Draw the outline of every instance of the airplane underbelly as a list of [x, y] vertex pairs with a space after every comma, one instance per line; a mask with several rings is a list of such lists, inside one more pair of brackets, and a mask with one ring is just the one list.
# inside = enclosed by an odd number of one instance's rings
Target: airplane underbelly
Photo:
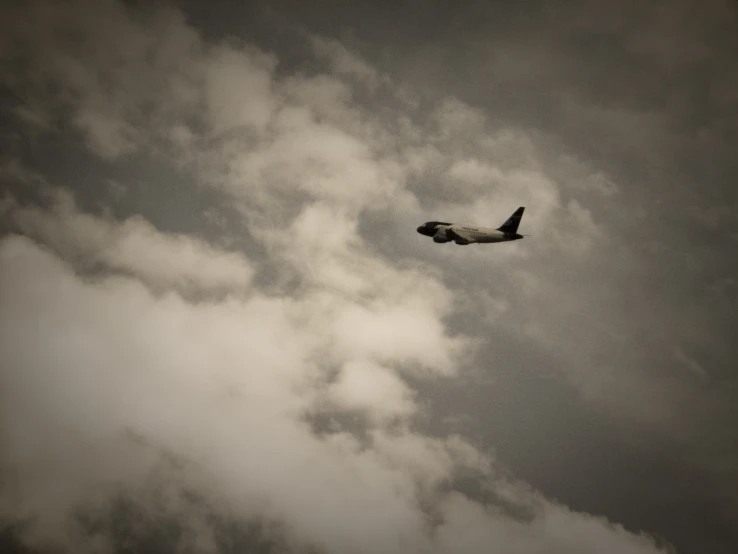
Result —
[[478, 238], [478, 242], [483, 243], [490, 243], [497, 242], [500, 240], [496, 237], [492, 236], [482, 236]]

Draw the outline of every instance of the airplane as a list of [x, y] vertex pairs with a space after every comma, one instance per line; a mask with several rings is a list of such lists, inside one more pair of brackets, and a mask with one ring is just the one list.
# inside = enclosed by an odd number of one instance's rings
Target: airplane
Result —
[[426, 236], [433, 237], [433, 242], [440, 243], [453, 242], [458, 245], [466, 245], [476, 243], [490, 243], [503, 242], [521, 239], [525, 236], [517, 233], [518, 228], [525, 207], [519, 207], [507, 220], [504, 224], [496, 229], [436, 221], [429, 221], [418, 227], [417, 232]]

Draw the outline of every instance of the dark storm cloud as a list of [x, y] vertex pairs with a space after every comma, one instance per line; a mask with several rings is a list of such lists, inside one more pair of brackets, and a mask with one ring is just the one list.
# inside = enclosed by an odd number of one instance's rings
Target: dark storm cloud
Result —
[[[36, 371], [19, 380], [31, 400], [6, 404], [21, 411], [49, 399], [48, 413], [83, 437], [102, 441], [126, 463], [84, 445], [77, 454], [89, 475], [68, 464], [68, 445], [50, 442], [49, 458], [58, 479], [45, 491], [32, 467], [23, 474], [23, 509], [40, 519], [41, 538], [79, 544], [63, 516], [73, 501], [98, 488], [100, 475], [113, 470], [141, 506], [156, 506], [136, 488], [154, 456], [109, 431], [133, 423], [148, 441], [199, 461], [201, 469], [180, 476], [208, 496], [216, 512], [286, 521], [295, 549], [306, 544], [327, 550], [412, 548], [454, 551], [650, 551], [652, 544], [566, 506], [665, 537], [685, 551], [732, 551], [736, 477], [730, 423], [735, 420], [735, 348], [729, 336], [735, 308], [733, 222], [735, 121], [732, 6], [712, 2], [696, 13], [692, 4], [583, 3], [385, 4], [224, 3], [216, 7], [184, 1], [191, 28], [178, 11], [88, 3], [83, 18], [39, 4], [4, 36], [18, 38], [21, 49], [5, 49], [4, 84], [15, 93], [11, 120], [25, 133], [51, 124], [66, 147], [8, 159], [3, 176], [16, 188], [1, 204], [14, 229], [52, 247], [69, 262], [91, 259], [135, 281], [78, 282], [57, 257], [15, 237], [2, 244], [15, 278], [5, 282], [16, 327], [51, 345], [69, 382], [106, 390], [106, 376], [94, 372], [100, 351], [82, 348], [52, 322], [38, 327], [38, 298], [48, 298], [43, 311], [74, 320], [74, 328], [114, 352], [128, 352], [149, 372], [121, 385], [92, 431], [65, 407], [77, 404], [96, 414], [101, 403], [43, 386], [43, 364], [20, 338], [6, 350]], [[534, 235], [515, 248], [434, 248], [412, 232], [418, 220], [439, 217], [500, 224], [519, 203], [529, 206], [522, 227]], [[192, 521], [198, 533], [184, 541], [191, 550], [220, 547], [211, 520], [174, 495], [167, 506], [174, 520]], [[41, 190], [65, 185], [75, 191], [76, 203], [46, 192], [41, 207], [20, 192], [30, 167], [44, 176]], [[175, 290], [194, 285], [213, 305], [151, 295], [136, 284]], [[232, 400], [242, 391], [246, 379], [287, 414]], [[328, 439], [316, 439], [289, 410], [327, 417]], [[503, 465], [560, 504], [499, 478]], [[296, 480], [303, 460], [335, 496]], [[78, 300], [78, 310], [42, 293], [56, 282]], [[275, 448], [294, 458], [269, 468], [251, 465]], [[472, 473], [458, 488], [467, 496], [437, 494], [436, 485]], [[430, 537], [411, 490], [441, 524]], [[186, 368], [161, 399], [155, 392], [178, 363]], [[278, 299], [263, 293], [267, 274], [289, 295]], [[22, 441], [12, 443], [15, 462], [34, 459]], [[168, 415], [190, 405], [184, 433]], [[200, 373], [199, 360], [219, 359], [215, 377]], [[477, 438], [478, 450], [447, 435], [458, 430]], [[110, 328], [108, 313], [131, 318], [129, 328]], [[244, 424], [252, 455], [245, 455], [234, 421]], [[218, 286], [232, 294], [229, 304], [207, 296]], [[350, 418], [363, 431], [353, 438], [340, 423]], [[256, 419], [270, 422], [266, 435], [248, 425]], [[345, 505], [364, 506], [361, 519], [346, 513]], [[354, 471], [365, 477], [349, 487], [344, 476]], [[54, 430], [31, 418], [40, 437]], [[481, 454], [492, 447], [501, 460]], [[294, 342], [286, 352], [278, 338]]]

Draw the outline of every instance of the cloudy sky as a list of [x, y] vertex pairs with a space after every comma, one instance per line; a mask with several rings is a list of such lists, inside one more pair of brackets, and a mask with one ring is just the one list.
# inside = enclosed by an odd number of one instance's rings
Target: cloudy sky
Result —
[[[728, 554], [738, 550], [738, 351], [734, 328], [738, 306], [738, 5], [727, 0], [448, 2], [231, 2], [39, 1], [3, 3], [0, 23], [0, 548], [19, 553], [165, 552], [559, 554]], [[437, 245], [414, 230], [427, 219], [497, 226], [523, 204], [522, 242], [484, 246]]]

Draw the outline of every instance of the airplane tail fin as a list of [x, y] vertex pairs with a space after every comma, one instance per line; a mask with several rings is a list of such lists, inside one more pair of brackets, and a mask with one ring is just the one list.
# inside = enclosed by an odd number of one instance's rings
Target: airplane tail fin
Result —
[[498, 230], [505, 233], [517, 233], [518, 227], [522, 217], [525, 207], [519, 207], [507, 220], [504, 224], [497, 229]]

